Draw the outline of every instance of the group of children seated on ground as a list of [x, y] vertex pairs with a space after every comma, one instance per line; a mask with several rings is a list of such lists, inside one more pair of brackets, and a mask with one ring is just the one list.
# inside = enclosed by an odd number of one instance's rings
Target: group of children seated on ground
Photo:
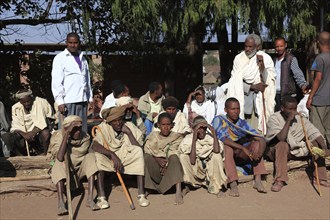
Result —
[[[297, 112], [297, 100], [292, 97], [285, 97], [282, 101], [281, 111], [275, 113], [269, 117], [266, 136], [262, 135], [244, 120], [240, 118], [240, 105], [238, 100], [232, 97], [225, 100], [224, 107], [225, 114], [216, 115], [214, 106], [207, 104], [204, 87], [200, 87], [189, 95], [183, 113], [179, 109], [179, 101], [174, 97], [163, 97], [161, 83], [151, 83], [147, 93], [141, 97], [136, 106], [128, 95], [115, 94], [107, 100], [109, 104], [103, 106], [100, 115], [103, 120], [89, 132], [82, 128], [83, 121], [79, 116], [71, 115], [59, 120], [61, 129], [54, 131], [51, 136], [45, 119], [49, 116], [49, 104], [43, 103], [43, 99], [33, 96], [31, 91], [25, 90], [18, 93], [19, 103], [13, 106], [12, 132], [2, 136], [8, 147], [21, 146], [18, 150], [22, 152], [22, 146], [27, 146], [37, 139], [42, 143], [44, 153], [49, 152], [56, 161], [50, 174], [58, 192], [58, 215], [68, 214], [64, 198], [64, 185], [67, 175], [65, 160], [66, 151], [70, 156], [71, 188], [77, 188], [82, 177], [86, 176], [88, 181], [87, 205], [93, 210], [109, 208], [104, 189], [104, 180], [105, 172], [119, 172], [124, 174], [137, 176], [138, 204], [143, 208], [150, 204], [147, 196], [150, 191], [165, 193], [175, 186], [175, 204], [179, 205], [183, 203], [183, 195], [189, 191], [189, 187], [205, 187], [209, 193], [222, 197], [229, 186], [229, 196], [239, 197], [236, 165], [247, 163], [251, 165], [254, 178], [253, 188], [260, 193], [267, 193], [262, 183], [262, 175], [268, 174], [265, 167], [263, 158], [266, 157], [275, 162], [276, 169], [272, 191], [279, 192], [288, 181], [287, 161], [291, 158], [305, 157], [310, 155], [306, 140], [310, 141], [318, 153], [314, 158], [318, 165], [317, 169], [321, 186], [330, 187], [327, 178], [325, 160], [330, 154], [325, 141], [320, 132], [305, 118]], [[93, 194], [95, 179], [98, 196], [95, 202]], [[127, 92], [125, 86], [121, 86]]]

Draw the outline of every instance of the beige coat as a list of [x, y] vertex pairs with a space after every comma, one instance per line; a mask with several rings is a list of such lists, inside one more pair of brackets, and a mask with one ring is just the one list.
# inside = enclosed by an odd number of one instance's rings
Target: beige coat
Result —
[[[68, 142], [68, 149], [70, 153], [70, 158], [72, 165], [71, 169], [72, 173], [76, 173], [73, 175], [71, 175], [71, 180], [73, 188], [77, 188], [79, 185], [79, 179], [85, 176], [88, 178], [94, 174], [98, 171], [96, 164], [95, 154], [88, 152], [90, 145], [90, 137], [87, 133], [83, 138], [79, 140], [75, 140], [69, 139]], [[66, 171], [65, 162], [61, 162], [56, 159], [57, 154], [63, 139], [62, 130], [57, 130], [59, 131], [54, 132], [51, 138], [49, 148], [49, 152], [54, 160], [55, 158], [55, 163], [52, 169], [51, 174], [52, 181], [55, 185], [59, 181], [66, 178]]]
[[[138, 102], [138, 110], [141, 111], [142, 114], [145, 115], [148, 120], [153, 121], [151, 109], [151, 107], [149, 99], [150, 96], [149, 95], [150, 92], [147, 92], [145, 95], [141, 96]], [[163, 108], [161, 104], [162, 100], [166, 97], [162, 96], [157, 102], [161, 107], [160, 109], [162, 109], [159, 111], [163, 111]]]
[[[289, 145], [291, 154], [297, 157], [305, 156], [309, 154], [309, 151], [306, 143], [301, 120], [300, 115], [296, 115], [295, 120], [292, 124], [289, 129], [288, 134], [286, 141]], [[279, 132], [283, 129], [285, 122], [283, 117], [280, 112], [276, 112], [269, 119], [267, 127], [268, 127], [266, 137], [266, 141], [269, 142], [276, 137]], [[318, 136], [321, 136], [321, 134], [315, 126], [309, 121], [303, 117], [303, 122], [305, 126], [308, 138], [311, 141], [315, 140]]]
[[[116, 133], [112, 127], [105, 122], [103, 122], [98, 126], [102, 132], [106, 140], [104, 140], [100, 132], [95, 131], [97, 132], [93, 140], [97, 142], [106, 148], [104, 143], [107, 142], [109, 146], [111, 151], [115, 153], [121, 161], [124, 167], [123, 173], [131, 175], [144, 175], [144, 164], [143, 151], [140, 146], [132, 145], [127, 135], [123, 133], [118, 137]], [[105, 155], [95, 152], [96, 157], [96, 161], [97, 167], [101, 170], [109, 172], [115, 172], [113, 162]], [[143, 137], [142, 133], [134, 124], [130, 122], [126, 122], [125, 125], [132, 131], [133, 135], [140, 145], [142, 146], [143, 142]]]
[[184, 138], [179, 147], [180, 159], [184, 172], [184, 182], [188, 183], [195, 187], [203, 186], [207, 186], [209, 192], [215, 194], [219, 193], [221, 187], [225, 185], [227, 180], [226, 175], [224, 171], [223, 143], [219, 140], [220, 149], [220, 153], [215, 154], [213, 151], [213, 138], [208, 133], [203, 140], [196, 140], [196, 162], [193, 166], [190, 161], [190, 156], [193, 138], [193, 134], [189, 134]]
[[159, 131], [153, 131], [147, 138], [144, 147], [145, 153], [147, 153], [156, 157], [161, 157], [168, 158], [172, 155], [174, 154], [178, 155], [178, 149], [183, 137], [182, 136], [182, 135], [175, 132], [171, 132], [167, 137], [162, 136]]
[[[170, 130], [177, 133], [183, 134], [187, 132], [190, 133], [191, 131], [191, 129], [188, 123], [188, 121], [184, 113], [183, 113], [179, 110], [176, 115], [174, 121], [173, 119], [174, 127]], [[154, 123], [157, 123], [158, 117], [160, 115], [157, 115], [154, 119]], [[155, 127], [154, 126], [152, 131], [160, 131], [160, 129]], [[163, 111], [158, 114], [160, 114], [166, 111]]]
[[17, 130], [23, 131], [24, 132], [28, 131], [32, 131], [34, 127], [36, 127], [42, 130], [46, 128], [47, 126], [47, 122], [46, 118], [53, 118], [53, 111], [51, 106], [46, 99], [36, 97], [33, 103], [32, 108], [29, 115], [26, 114], [24, 110], [24, 106], [19, 102], [13, 105], [12, 108], [12, 126], [10, 131], [13, 132]]

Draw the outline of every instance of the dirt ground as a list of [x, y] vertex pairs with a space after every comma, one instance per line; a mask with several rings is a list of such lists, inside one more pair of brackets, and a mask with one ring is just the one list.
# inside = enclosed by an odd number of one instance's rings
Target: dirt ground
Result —
[[[93, 212], [85, 206], [85, 198], [80, 195], [76, 195], [73, 199], [74, 219], [330, 219], [330, 188], [321, 187], [322, 193], [322, 197], [319, 196], [313, 187], [304, 171], [296, 171], [290, 174], [290, 180], [289, 185], [285, 186], [280, 193], [275, 193], [270, 191], [272, 179], [269, 175], [265, 185], [269, 192], [266, 194], [257, 193], [252, 187], [252, 182], [239, 184], [240, 197], [236, 198], [228, 196], [228, 190], [225, 198], [219, 198], [210, 194], [203, 188], [192, 191], [184, 197], [184, 204], [179, 206], [174, 205], [174, 194], [172, 193], [166, 195], [150, 194], [148, 197], [151, 203], [149, 207], [143, 208], [138, 206], [136, 199], [137, 194], [137, 190], [134, 186], [129, 189], [137, 210], [131, 210], [120, 186], [113, 187], [109, 197], [110, 208], [108, 209]], [[0, 195], [0, 219], [68, 219], [68, 216], [57, 216], [57, 203], [56, 192], [46, 191], [42, 191], [37, 193], [20, 193]]]

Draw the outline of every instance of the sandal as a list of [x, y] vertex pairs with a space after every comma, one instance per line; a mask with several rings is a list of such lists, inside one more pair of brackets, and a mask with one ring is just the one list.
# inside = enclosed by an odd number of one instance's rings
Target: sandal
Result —
[[272, 186], [271, 189], [271, 191], [276, 192], [282, 191], [281, 190], [284, 185], [284, 182], [282, 181], [275, 181]]
[[96, 205], [101, 209], [106, 209], [110, 207], [109, 203], [107, 202], [105, 197], [99, 197], [98, 196]]
[[137, 196], [139, 205], [142, 207], [146, 207], [149, 206], [150, 203], [146, 198], [145, 194], [141, 194]]

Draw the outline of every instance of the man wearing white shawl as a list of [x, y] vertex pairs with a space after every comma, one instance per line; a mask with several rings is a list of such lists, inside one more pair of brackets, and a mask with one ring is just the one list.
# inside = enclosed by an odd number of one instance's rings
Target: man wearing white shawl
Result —
[[275, 85], [275, 75], [274, 63], [269, 55], [262, 51], [258, 51], [261, 47], [262, 42], [259, 36], [254, 34], [249, 34], [245, 41], [245, 50], [235, 57], [230, 79], [228, 85], [228, 90], [227, 97], [234, 97], [239, 100], [241, 112], [240, 117], [248, 119], [249, 123], [256, 129], [260, 131], [264, 134], [266, 133], [266, 123], [270, 116], [274, 111], [276, 90]]
[[[7, 146], [12, 147], [11, 151], [18, 155], [27, 155], [25, 148], [26, 143], [30, 144], [33, 143], [33, 146], [37, 146], [41, 145], [44, 154], [46, 154], [48, 148], [50, 137], [50, 130], [48, 129], [47, 118], [53, 118], [53, 111], [51, 106], [45, 98], [34, 97], [31, 90], [24, 89], [16, 92], [16, 97], [20, 101], [12, 106], [12, 125], [9, 133], [3, 135], [3, 139]], [[41, 153], [39, 148], [35, 148], [36, 154]]]

